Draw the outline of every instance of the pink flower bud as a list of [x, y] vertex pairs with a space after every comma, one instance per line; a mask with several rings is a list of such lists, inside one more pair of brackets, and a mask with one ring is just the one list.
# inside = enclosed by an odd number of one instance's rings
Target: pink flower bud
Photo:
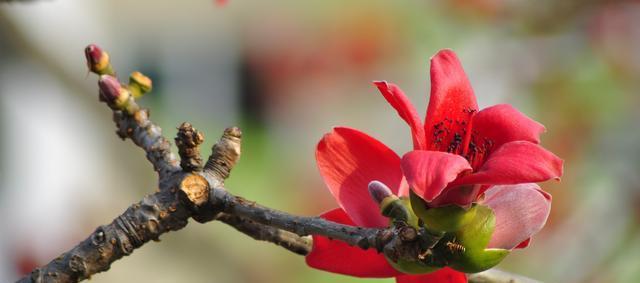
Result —
[[100, 99], [108, 104], [113, 107], [121, 108], [126, 105], [127, 100], [129, 99], [130, 93], [124, 88], [120, 84], [117, 78], [109, 75], [102, 75], [98, 81], [100, 93]]
[[371, 196], [378, 204], [382, 203], [385, 198], [393, 196], [393, 194], [391, 190], [383, 183], [379, 181], [373, 181], [368, 184], [368, 189]]
[[108, 54], [95, 44], [89, 44], [85, 49], [85, 56], [87, 61], [87, 65], [90, 71], [99, 74], [113, 74], [112, 70], [110, 66]]

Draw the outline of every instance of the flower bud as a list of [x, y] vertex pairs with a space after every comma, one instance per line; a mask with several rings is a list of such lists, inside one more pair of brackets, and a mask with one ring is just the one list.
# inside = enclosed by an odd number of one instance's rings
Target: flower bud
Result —
[[138, 98], [148, 92], [152, 91], [152, 80], [143, 74], [137, 71], [130, 73], [129, 82], [129, 89], [134, 98]]
[[376, 203], [381, 204], [386, 198], [394, 196], [391, 190], [383, 183], [379, 181], [373, 180], [375, 181], [370, 182], [368, 186], [368, 189], [371, 196]]
[[109, 55], [99, 47], [94, 44], [89, 44], [85, 49], [85, 54], [87, 62], [87, 65], [90, 71], [95, 73], [101, 75], [107, 74], [112, 75], [114, 74], [109, 60]]
[[98, 81], [100, 93], [100, 99], [105, 102], [111, 107], [115, 109], [121, 109], [125, 108], [128, 102], [130, 95], [129, 91], [122, 87], [119, 82], [117, 78], [109, 75], [102, 75]]
[[417, 229], [418, 229], [418, 218], [411, 209], [408, 199], [404, 198], [400, 198], [394, 194], [383, 182], [375, 181], [370, 182], [368, 186], [370, 194], [373, 199], [379, 206], [382, 215], [391, 219], [392, 223], [397, 222], [405, 223]]

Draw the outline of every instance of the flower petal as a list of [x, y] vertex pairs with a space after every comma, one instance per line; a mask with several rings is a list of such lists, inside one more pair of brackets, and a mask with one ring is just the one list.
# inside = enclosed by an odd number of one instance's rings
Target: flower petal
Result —
[[531, 241], [531, 237], [528, 238], [516, 246], [515, 249], [522, 249], [528, 247]]
[[404, 275], [396, 277], [396, 282], [399, 283], [467, 283], [467, 278], [465, 273], [457, 271], [447, 267], [443, 268], [431, 273], [419, 275]]
[[399, 115], [409, 126], [411, 130], [414, 148], [415, 149], [425, 149], [425, 135], [423, 126], [420, 118], [418, 115], [416, 110], [404, 93], [397, 85], [383, 81], [373, 82], [390, 105], [395, 108]]
[[470, 204], [476, 201], [478, 196], [484, 190], [482, 185], [467, 185], [457, 186], [453, 185], [447, 187], [441, 194], [430, 203], [430, 207], [438, 207], [453, 204], [463, 207], [469, 207]]
[[471, 165], [482, 164], [483, 158], [491, 153], [492, 149], [497, 149], [503, 144], [508, 142], [520, 140], [527, 141], [537, 144], [540, 142], [539, 135], [545, 131], [544, 126], [526, 116], [510, 105], [506, 104], [500, 104], [480, 110], [472, 119], [472, 134], [467, 154], [470, 160], [476, 160]]
[[493, 186], [485, 192], [485, 199], [481, 202], [490, 207], [494, 212], [496, 219], [495, 229], [489, 242], [488, 248], [512, 249], [518, 247], [525, 247], [528, 243], [528, 239], [542, 228], [546, 222], [551, 208], [551, 196], [545, 192], [536, 184], [530, 183], [525, 184]]
[[460, 173], [472, 169], [466, 159], [458, 155], [443, 152], [433, 151], [414, 150], [404, 155], [402, 159], [402, 169], [409, 185], [418, 196], [429, 202], [438, 197], [451, 181], [455, 180]]
[[397, 194], [402, 184], [403, 175], [400, 166], [400, 159], [393, 151], [377, 140], [359, 131], [349, 128], [337, 127], [330, 133], [325, 135], [318, 145], [316, 152], [317, 165], [322, 176], [329, 189], [338, 203], [358, 226], [371, 227], [387, 227], [388, 219], [382, 216], [376, 203], [371, 198], [368, 191], [368, 183], [374, 180], [380, 181], [388, 186], [394, 194]]
[[[342, 241], [328, 239], [328, 238], [314, 235], [312, 251], [306, 257], [306, 263], [311, 267], [330, 272], [360, 277], [384, 278], [397, 276], [400, 273], [393, 268], [386, 260], [382, 254], [378, 254], [374, 249], [363, 250], [359, 248], [350, 246]], [[354, 225], [353, 221], [350, 219], [344, 210], [338, 208], [325, 213], [321, 217], [328, 220], [349, 225]]]
[[459, 60], [452, 50], [442, 50], [431, 58], [431, 92], [425, 120], [425, 131], [428, 150], [443, 151], [459, 154], [465, 151], [470, 136], [471, 118], [478, 108], [473, 90]]
[[463, 177], [455, 181], [455, 185], [468, 184], [514, 184], [545, 181], [551, 179], [559, 179], [563, 171], [563, 161], [555, 155], [538, 145], [527, 141], [513, 141], [505, 144], [492, 153], [478, 171], [472, 174]]

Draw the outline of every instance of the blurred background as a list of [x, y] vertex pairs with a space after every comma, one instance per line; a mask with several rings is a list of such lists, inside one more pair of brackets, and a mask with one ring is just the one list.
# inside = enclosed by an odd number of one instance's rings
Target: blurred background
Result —
[[[451, 48], [459, 54], [482, 108], [499, 103], [510, 103], [547, 127], [542, 144], [566, 160], [563, 181], [541, 184], [555, 197], [552, 213], [546, 227], [527, 249], [515, 251], [498, 267], [547, 282], [640, 282], [640, 93], [640, 1], [570, 0], [525, 0], [303, 1], [204, 1], [47, 0], [0, 3], [0, 282], [9, 282], [74, 246], [99, 225], [108, 223], [128, 206], [156, 188], [156, 176], [141, 150], [115, 136], [110, 110], [97, 99], [96, 76], [88, 74], [82, 49], [94, 42], [108, 51], [121, 79], [136, 69], [152, 77], [155, 90], [140, 100], [171, 141], [180, 122], [189, 121], [206, 135], [204, 155], [226, 126], [240, 125], [244, 133], [242, 160], [226, 184], [232, 192], [269, 206], [302, 215], [316, 215], [336, 206], [315, 168], [314, 151], [316, 142], [335, 125], [356, 127], [384, 142], [401, 155], [411, 148], [409, 130], [370, 82], [385, 79], [401, 86], [422, 114], [428, 102], [428, 60], [438, 49]], [[151, 243], [112, 265], [111, 271], [91, 277], [94, 282], [394, 282], [390, 279], [364, 280], [309, 269], [302, 258], [272, 244], [254, 241], [219, 222], [202, 225], [194, 223], [179, 232], [163, 235], [161, 243]]]

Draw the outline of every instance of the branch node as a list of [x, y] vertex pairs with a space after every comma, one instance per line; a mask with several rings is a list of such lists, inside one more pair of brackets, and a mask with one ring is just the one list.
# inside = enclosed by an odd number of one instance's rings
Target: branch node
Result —
[[190, 123], [184, 121], [178, 128], [178, 132], [175, 141], [178, 148], [181, 159], [180, 165], [185, 172], [202, 171], [203, 163], [200, 153], [199, 145], [203, 143], [204, 139], [204, 135], [193, 127]]
[[411, 242], [416, 240], [418, 236], [418, 234], [415, 228], [408, 226], [404, 226], [399, 229], [399, 233], [400, 239], [404, 242]]

